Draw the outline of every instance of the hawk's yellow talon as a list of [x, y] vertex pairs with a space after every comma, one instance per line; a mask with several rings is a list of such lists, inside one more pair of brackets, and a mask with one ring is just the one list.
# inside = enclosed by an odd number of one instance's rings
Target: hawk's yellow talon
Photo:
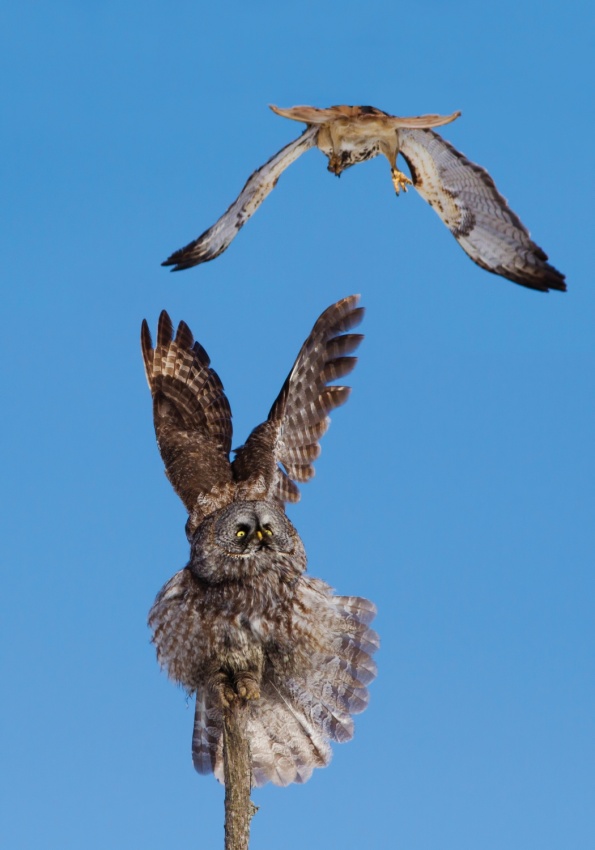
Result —
[[394, 167], [391, 171], [392, 180], [397, 196], [402, 188], [407, 193], [407, 185], [413, 185], [412, 181], [403, 173]]

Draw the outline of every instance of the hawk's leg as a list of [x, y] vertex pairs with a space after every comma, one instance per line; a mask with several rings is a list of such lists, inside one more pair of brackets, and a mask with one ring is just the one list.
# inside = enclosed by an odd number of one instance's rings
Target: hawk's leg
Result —
[[403, 173], [397, 168], [396, 164], [398, 152], [398, 136], [396, 135], [386, 138], [380, 139], [380, 150], [388, 159], [391, 169], [391, 177], [396, 194], [399, 195], [401, 188], [406, 192], [408, 185], [413, 185], [412, 181]]
[[396, 168], [396, 166], [391, 166], [391, 174], [393, 185], [397, 194], [398, 196], [402, 188], [406, 193], [408, 185], [413, 185], [412, 181], [403, 173]]

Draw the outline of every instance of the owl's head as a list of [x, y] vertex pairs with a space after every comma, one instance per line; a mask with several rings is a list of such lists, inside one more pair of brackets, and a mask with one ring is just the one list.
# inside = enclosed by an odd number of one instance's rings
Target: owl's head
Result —
[[236, 501], [207, 517], [197, 530], [192, 541], [190, 567], [199, 578], [210, 583], [248, 579], [268, 573], [276, 572], [288, 579], [298, 576], [306, 567], [305, 551], [299, 535], [283, 511], [270, 501]]

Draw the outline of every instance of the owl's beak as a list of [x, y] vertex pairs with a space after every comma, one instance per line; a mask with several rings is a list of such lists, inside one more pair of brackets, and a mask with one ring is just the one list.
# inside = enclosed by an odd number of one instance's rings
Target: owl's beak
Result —
[[264, 537], [263, 532], [259, 529], [258, 529], [254, 532], [259, 541], [262, 541], [263, 537]]

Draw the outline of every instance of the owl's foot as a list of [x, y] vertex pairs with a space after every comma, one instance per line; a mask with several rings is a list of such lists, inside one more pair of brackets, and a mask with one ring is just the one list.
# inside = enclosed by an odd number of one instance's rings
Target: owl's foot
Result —
[[216, 690], [221, 704], [223, 708], [228, 708], [237, 700], [237, 695], [233, 687], [229, 681], [222, 681], [217, 685]]
[[227, 672], [221, 671], [215, 674], [211, 683], [212, 688], [217, 697], [222, 708], [229, 708], [237, 699], [237, 694], [232, 679]]
[[393, 183], [397, 196], [402, 188], [407, 193], [407, 185], [413, 185], [412, 181], [403, 173], [394, 166], [391, 170], [391, 175]]
[[260, 690], [259, 685], [255, 678], [250, 674], [244, 674], [236, 677], [236, 688], [237, 696], [244, 701], [260, 699]]
[[256, 700], [260, 699], [260, 691], [259, 682], [253, 674], [249, 673], [238, 674], [233, 680], [227, 673], [220, 672], [213, 683], [213, 687], [218, 697], [219, 702], [224, 709], [228, 708], [239, 699], [245, 702], [249, 700]]

